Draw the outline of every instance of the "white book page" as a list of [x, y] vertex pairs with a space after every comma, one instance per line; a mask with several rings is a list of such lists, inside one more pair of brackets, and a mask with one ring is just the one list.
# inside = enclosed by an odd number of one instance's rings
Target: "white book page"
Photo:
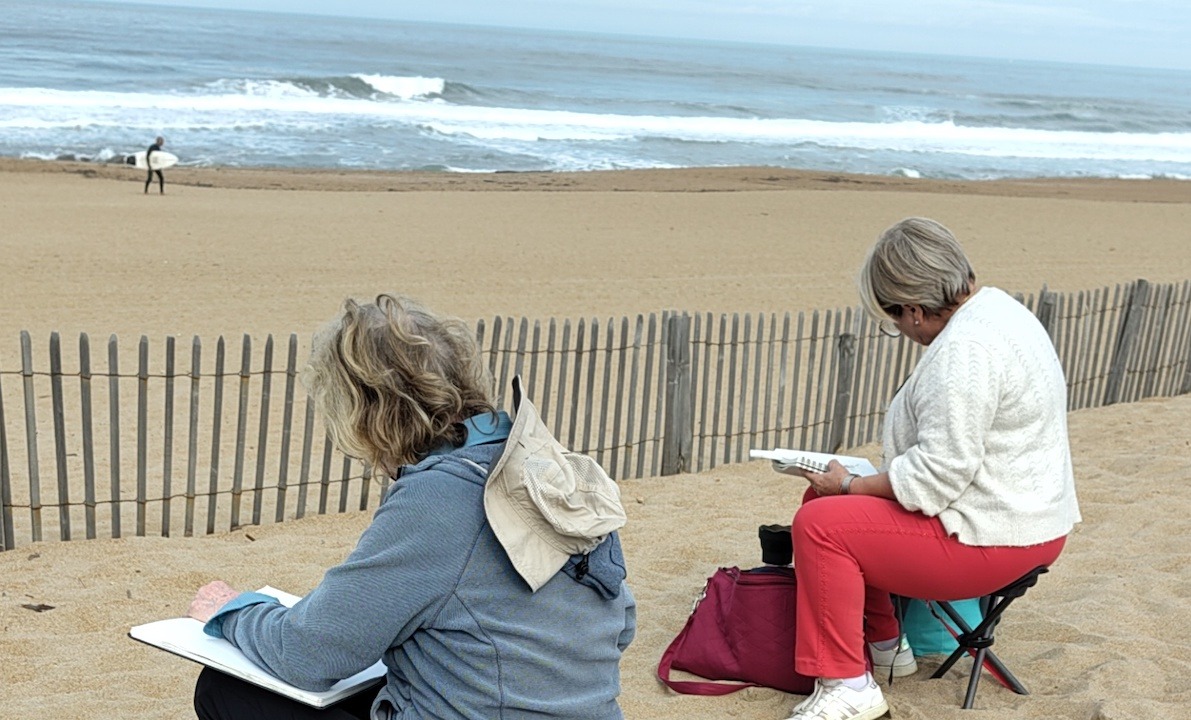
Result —
[[[327, 691], [319, 692], [300, 689], [277, 678], [253, 663], [237, 648], [222, 638], [213, 638], [203, 633], [203, 623], [188, 617], [157, 621], [133, 627], [129, 632], [130, 637], [213, 668], [315, 707], [325, 707], [383, 679], [386, 669], [381, 661], [355, 675], [340, 681]], [[301, 598], [267, 586], [257, 591], [278, 598], [285, 606], [292, 606]]]
[[[815, 463], [825, 464], [831, 460], [835, 460], [845, 467], [849, 472], [864, 476], [877, 474], [877, 470], [868, 459], [851, 456], [837, 455], [801, 450], [777, 448], [773, 449], [750, 449], [750, 459], [768, 459], [780, 466], [792, 467], [799, 460], [808, 460]], [[782, 468], [774, 468], [782, 473]]]

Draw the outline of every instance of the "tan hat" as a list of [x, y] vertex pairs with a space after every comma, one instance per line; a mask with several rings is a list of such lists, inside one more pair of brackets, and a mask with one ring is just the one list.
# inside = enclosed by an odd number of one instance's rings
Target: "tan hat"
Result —
[[623, 526], [626, 520], [617, 485], [591, 457], [568, 450], [557, 441], [542, 422], [535, 407], [521, 392], [520, 376], [513, 378], [515, 419], [504, 451], [489, 473], [484, 492], [485, 511], [490, 525], [517, 571], [535, 592], [561, 570], [572, 555], [588, 553], [597, 547], [609, 533]]

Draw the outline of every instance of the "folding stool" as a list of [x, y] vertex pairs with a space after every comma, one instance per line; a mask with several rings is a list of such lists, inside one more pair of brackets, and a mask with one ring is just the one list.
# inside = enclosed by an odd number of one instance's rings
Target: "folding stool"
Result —
[[1039, 566], [1002, 588], [981, 598], [984, 619], [974, 629], [969, 626], [958, 612], [946, 601], [930, 601], [945, 612], [961, 631], [955, 635], [959, 646], [944, 662], [933, 675], [932, 679], [942, 677], [965, 653], [975, 656], [962, 709], [972, 709], [979, 682], [982, 668], [986, 667], [1003, 685], [1021, 695], [1029, 694], [1025, 687], [990, 649], [994, 642], [994, 634], [996, 627], [1011, 603], [1036, 584], [1040, 575], [1048, 572], [1048, 566]]

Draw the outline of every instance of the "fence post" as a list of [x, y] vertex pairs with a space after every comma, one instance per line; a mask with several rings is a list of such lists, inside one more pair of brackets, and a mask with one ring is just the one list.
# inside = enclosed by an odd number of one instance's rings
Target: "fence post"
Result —
[[1119, 402], [1130, 355], [1141, 330], [1141, 326], [1145, 313], [1145, 304], [1148, 297], [1149, 282], [1140, 278], [1134, 285], [1119, 328], [1117, 342], [1113, 355], [1105, 388], [1104, 405], [1110, 405]]
[[23, 395], [25, 408], [25, 423], [27, 447], [27, 460], [29, 472], [31, 531], [31, 541], [36, 542], [42, 541], [42, 523], [41, 514], [39, 458], [37, 438], [36, 403], [31, 337], [27, 331], [22, 330], [20, 335], [22, 362]]
[[1056, 294], [1052, 292], [1048, 291], [1047, 287], [1044, 285], [1038, 296], [1036, 315], [1040, 323], [1045, 329], [1053, 344], [1055, 344], [1055, 338], [1054, 334], [1056, 319]]
[[13, 533], [11, 508], [12, 502], [10, 480], [10, 471], [8, 459], [8, 445], [5, 418], [3, 404], [3, 391], [0, 387], [0, 551], [4, 551], [15, 547], [15, 539]]
[[148, 337], [142, 334], [138, 345], [137, 402], [137, 477], [136, 508], [137, 536], [146, 536], [147, 506], [149, 500], [147, 496], [147, 447], [149, 375], [148, 346]]
[[853, 379], [857, 355], [856, 336], [850, 333], [843, 333], [837, 339], [837, 349], [838, 370], [835, 395], [827, 447], [825, 451], [831, 453], [837, 452], [842, 447], [848, 416], [848, 410], [851, 405]]
[[64, 402], [63, 396], [61, 347], [60, 334], [52, 331], [50, 340], [51, 390], [55, 453], [57, 469], [59, 518], [59, 535], [61, 540], [71, 540], [69, 489], [70, 483], [66, 459], [67, 455]]
[[115, 334], [110, 334], [108, 343], [109, 409], [110, 485], [111, 509], [111, 532], [113, 538], [121, 537], [121, 503], [122, 499], [121, 484], [119, 390], [118, 339]]
[[689, 314], [670, 313], [666, 323], [667, 351], [665, 416], [664, 420], [661, 475], [673, 475], [689, 471], [693, 441], [693, 425], [691, 381], [691, 318]]
[[1179, 394], [1184, 394], [1191, 393], [1191, 341], [1188, 344], [1189, 351], [1184, 375], [1181, 386], [1179, 390]]

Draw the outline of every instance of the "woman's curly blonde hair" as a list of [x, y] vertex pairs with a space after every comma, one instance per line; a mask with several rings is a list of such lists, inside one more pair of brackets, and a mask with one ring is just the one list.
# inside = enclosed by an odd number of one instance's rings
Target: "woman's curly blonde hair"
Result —
[[479, 357], [471, 331], [459, 320], [438, 317], [412, 299], [383, 293], [372, 303], [361, 304], [348, 298], [340, 314], [314, 336], [311, 360], [302, 372], [302, 381], [319, 409], [332, 441], [347, 455], [360, 458], [389, 474], [445, 444], [459, 445], [466, 435], [459, 422], [483, 412], [496, 412], [490, 394], [491, 380]]

